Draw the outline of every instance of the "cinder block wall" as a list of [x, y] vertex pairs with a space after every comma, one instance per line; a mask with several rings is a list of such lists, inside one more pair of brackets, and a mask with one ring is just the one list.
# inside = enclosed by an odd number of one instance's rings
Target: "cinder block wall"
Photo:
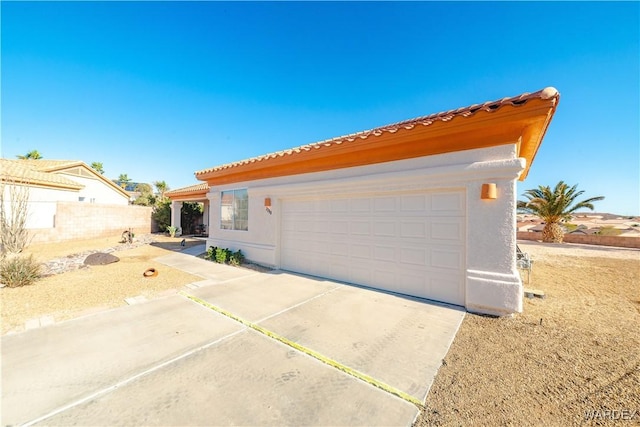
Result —
[[58, 202], [54, 222], [54, 227], [47, 229], [34, 229], [30, 230], [32, 238], [31, 243], [41, 243], [71, 240], [75, 240], [114, 236], [120, 236], [124, 230], [131, 228], [134, 234], [143, 234], [152, 232], [151, 207], [93, 204], [78, 202]]
[[[631, 248], [640, 248], [640, 238], [636, 237], [609, 236], [591, 235], [587, 235], [565, 234], [564, 238], [564, 242], [571, 243], [596, 245]], [[522, 240], [526, 240], [537, 241], [542, 239], [542, 233], [530, 232], [524, 231], [526, 232], [517, 232], [517, 239]]]

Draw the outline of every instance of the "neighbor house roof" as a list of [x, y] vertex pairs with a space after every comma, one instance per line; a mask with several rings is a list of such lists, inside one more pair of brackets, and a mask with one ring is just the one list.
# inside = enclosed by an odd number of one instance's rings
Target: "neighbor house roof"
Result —
[[85, 187], [84, 185], [58, 174], [43, 171], [33, 165], [31, 161], [6, 159], [2, 158], [0, 161], [0, 180], [4, 182], [11, 182], [64, 189], [73, 190], [79, 190]]
[[64, 176], [60, 173], [96, 178], [128, 199], [129, 195], [126, 191], [107, 178], [90, 167], [85, 162], [74, 160], [22, 159], [1, 159], [3, 162], [0, 175], [9, 177], [11, 180], [33, 185], [79, 190], [85, 187], [82, 184]]
[[182, 200], [205, 199], [210, 186], [206, 183], [202, 183], [168, 191], [164, 194], [172, 200]]
[[196, 178], [212, 185], [344, 168], [478, 148], [514, 143], [518, 143], [518, 156], [526, 159], [526, 166], [520, 177], [521, 181], [525, 178], [559, 102], [559, 93], [555, 88], [549, 87], [539, 91], [420, 117], [372, 129], [218, 166], [195, 172]]

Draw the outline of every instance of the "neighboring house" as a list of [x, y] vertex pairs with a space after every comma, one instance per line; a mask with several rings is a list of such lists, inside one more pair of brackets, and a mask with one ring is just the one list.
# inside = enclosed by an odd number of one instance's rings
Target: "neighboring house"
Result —
[[193, 192], [198, 200], [205, 198], [209, 201], [209, 237], [206, 244], [243, 251], [249, 260], [287, 270], [462, 306], [471, 311], [501, 315], [522, 311], [523, 287], [516, 265], [516, 181], [526, 177], [558, 104], [559, 94], [554, 88], [547, 88], [537, 92], [417, 118], [358, 133], [198, 171], [195, 178], [207, 183]]
[[[42, 229], [41, 233], [46, 234], [45, 230], [55, 228], [59, 203], [81, 202], [86, 204], [126, 206], [129, 204], [129, 196], [126, 191], [94, 170], [83, 162], [79, 161], [32, 159], [24, 160], [0, 159], [0, 181], [4, 186], [5, 203], [8, 203], [10, 186], [16, 186], [28, 189], [28, 212], [27, 229]], [[64, 237], [51, 235], [57, 238]], [[96, 218], [95, 223], [99, 223]]]

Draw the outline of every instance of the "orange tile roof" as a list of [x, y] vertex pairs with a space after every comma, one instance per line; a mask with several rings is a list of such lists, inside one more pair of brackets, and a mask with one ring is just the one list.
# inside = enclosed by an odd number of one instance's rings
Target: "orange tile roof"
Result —
[[190, 198], [194, 197], [205, 198], [210, 186], [206, 183], [197, 184], [172, 190], [166, 192], [165, 195], [166, 196], [173, 200], [181, 197], [185, 197]]
[[[539, 124], [536, 134], [539, 138], [534, 147], [529, 147], [525, 157], [529, 157], [527, 167], [523, 174], [522, 180], [526, 174], [553, 114], [559, 100], [559, 92], [554, 88], [548, 87], [542, 90], [531, 93], [526, 93], [516, 96], [469, 106], [394, 123], [369, 130], [329, 139], [259, 156], [206, 169], [195, 172], [196, 178], [207, 181], [211, 184], [215, 183], [217, 176], [226, 173], [231, 175], [233, 169], [238, 169], [237, 173], [241, 173], [241, 169], [264, 162], [264, 168], [268, 167], [266, 164], [278, 159], [286, 158], [303, 157], [319, 151], [337, 150], [339, 146], [405, 131], [409, 131], [414, 129], [431, 127], [438, 124], [458, 123], [459, 119], [470, 119], [483, 113], [494, 114], [505, 109], [506, 107], [519, 108], [526, 105], [533, 100], [550, 101], [544, 104], [551, 105], [551, 111], [546, 113], [547, 117], [544, 122]], [[330, 166], [324, 166], [321, 170], [333, 169]], [[446, 151], [457, 151], [454, 146]], [[280, 176], [287, 173], [278, 172]], [[237, 181], [242, 178], [233, 178]], [[545, 115], [541, 111], [540, 116]], [[338, 166], [334, 169], [345, 166]]]

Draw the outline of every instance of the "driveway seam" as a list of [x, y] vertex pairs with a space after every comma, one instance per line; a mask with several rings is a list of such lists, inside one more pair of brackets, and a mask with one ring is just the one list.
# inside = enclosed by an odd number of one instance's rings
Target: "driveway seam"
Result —
[[110, 386], [101, 389], [89, 395], [79, 399], [53, 410], [48, 413], [28, 422], [20, 425], [23, 427], [29, 427], [75, 407], [116, 390], [142, 377], [152, 373], [178, 361], [197, 353], [222, 342], [240, 333], [247, 331], [246, 327], [240, 329], [215, 340], [181, 354], [136, 374], [128, 378], [121, 380]]
[[404, 400], [415, 405], [419, 409], [423, 409], [424, 405], [420, 400], [392, 386], [377, 380], [376, 379], [353, 368], [347, 366], [316, 351], [301, 345], [254, 323], [241, 318], [228, 311], [214, 305], [202, 299], [182, 291], [179, 294], [204, 307], [208, 308], [274, 340], [282, 343], [320, 361], [357, 379]]
[[284, 309], [272, 314], [258, 320], [254, 323], [258, 324], [263, 322], [294, 309], [314, 300], [324, 296], [337, 290], [343, 287], [343, 284], [335, 287], [324, 292], [307, 299], [296, 304], [290, 306]]

